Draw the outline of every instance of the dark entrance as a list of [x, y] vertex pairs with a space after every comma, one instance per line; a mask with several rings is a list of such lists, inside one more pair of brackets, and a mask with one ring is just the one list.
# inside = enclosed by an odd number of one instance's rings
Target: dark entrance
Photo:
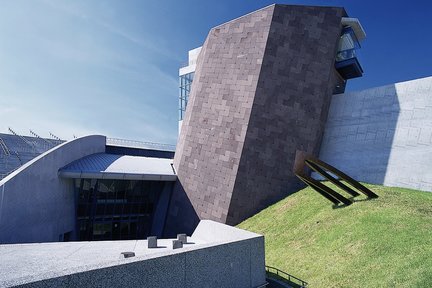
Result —
[[150, 234], [155, 208], [166, 183], [162, 181], [109, 180], [87, 179], [75, 179], [75, 187], [77, 191], [77, 220], [79, 239], [84, 241], [105, 240], [115, 240], [144, 239]]

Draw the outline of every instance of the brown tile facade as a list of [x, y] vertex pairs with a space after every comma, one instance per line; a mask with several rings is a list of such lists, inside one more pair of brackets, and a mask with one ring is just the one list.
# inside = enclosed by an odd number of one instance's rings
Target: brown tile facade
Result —
[[199, 57], [187, 109], [177, 147], [174, 163], [178, 176], [178, 182], [171, 201], [166, 230], [182, 227], [186, 222], [193, 226], [197, 219], [209, 219], [234, 225], [292, 192], [300, 186], [292, 171], [297, 149], [317, 155], [322, 136], [331, 96], [336, 80], [334, 76], [334, 61], [337, 44], [341, 30], [341, 17], [346, 16], [343, 8], [273, 5], [213, 28], [209, 33]]

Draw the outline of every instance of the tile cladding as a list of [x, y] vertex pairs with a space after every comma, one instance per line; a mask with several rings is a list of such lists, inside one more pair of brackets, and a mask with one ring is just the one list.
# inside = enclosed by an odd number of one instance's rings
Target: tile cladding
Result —
[[209, 33], [199, 57], [188, 105], [174, 159], [174, 163], [178, 176], [177, 188], [174, 192], [166, 229], [179, 228], [181, 223], [198, 221], [190, 218], [193, 214], [200, 219], [209, 219], [233, 225], [238, 223], [290, 193], [300, 185], [292, 173], [296, 150], [302, 150], [317, 155], [335, 82], [334, 60], [341, 29], [341, 17], [347, 16], [342, 8], [273, 5], [213, 28]]

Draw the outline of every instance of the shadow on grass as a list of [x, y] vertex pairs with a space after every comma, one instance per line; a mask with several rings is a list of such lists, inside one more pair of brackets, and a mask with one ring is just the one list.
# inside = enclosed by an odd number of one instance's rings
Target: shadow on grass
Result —
[[286, 287], [299, 288], [308, 287], [290, 280], [275, 273], [266, 271], [267, 282], [268, 281], [270, 285], [266, 287], [271, 288], [282, 288]]
[[[356, 199], [353, 197], [348, 198], [353, 202], [353, 204], [357, 202], [361, 202], [377, 200], [377, 198], [370, 198], [360, 199]], [[340, 204], [338, 205], [333, 205], [332, 208], [335, 209], [339, 209], [344, 208], [349, 206], [351, 205]]]

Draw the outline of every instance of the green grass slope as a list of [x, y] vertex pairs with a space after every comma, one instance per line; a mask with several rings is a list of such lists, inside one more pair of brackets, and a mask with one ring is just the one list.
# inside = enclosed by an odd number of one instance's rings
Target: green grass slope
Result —
[[[237, 226], [241, 228], [265, 235], [266, 249], [266, 264], [280, 269], [300, 278], [309, 283], [310, 287], [432, 287], [432, 193], [398, 188], [393, 188], [371, 185], [365, 185], [381, 197], [369, 201], [360, 195], [354, 204], [343, 208], [333, 208], [330, 202], [310, 188], [306, 188], [290, 196], [250, 218]], [[325, 184], [340, 192], [333, 184]]]

